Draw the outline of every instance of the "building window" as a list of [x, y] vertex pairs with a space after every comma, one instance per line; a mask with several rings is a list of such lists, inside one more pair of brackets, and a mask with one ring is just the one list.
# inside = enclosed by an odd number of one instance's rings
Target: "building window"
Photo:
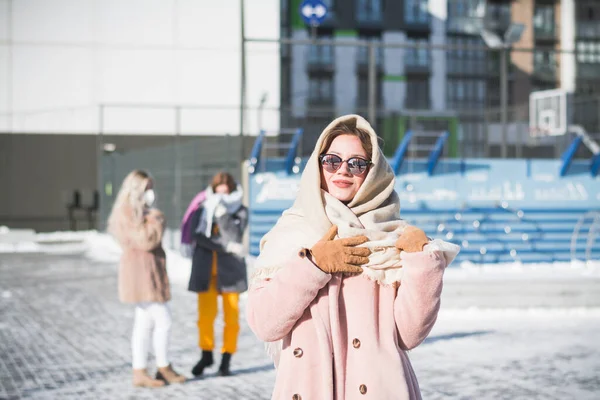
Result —
[[356, 0], [356, 19], [360, 22], [381, 22], [382, 18], [381, 0]]
[[577, 41], [577, 63], [592, 63], [596, 64], [600, 63], [600, 40], [598, 41]]
[[430, 57], [430, 51], [428, 47], [429, 43], [428, 39], [424, 38], [412, 38], [408, 37], [407, 42], [410, 44], [423, 46], [421, 47], [410, 47], [405, 49], [405, 65], [409, 67], [426, 67], [429, 65]]
[[487, 2], [485, 17], [486, 20], [496, 24], [504, 25], [508, 25], [512, 19], [511, 10], [511, 2], [493, 3]]
[[[356, 57], [358, 64], [364, 65], [368, 65], [369, 61], [369, 46], [358, 46]], [[375, 61], [377, 66], [383, 66], [383, 47], [377, 46], [375, 49]], [[362, 41], [367, 41], [375, 43], [381, 43], [381, 38], [377, 36], [361, 36], [360, 39]]]
[[309, 78], [309, 96], [308, 96], [310, 104], [318, 104], [329, 105], [333, 103], [333, 89], [334, 85], [332, 77], [322, 77], [314, 76]]
[[[364, 74], [358, 74], [358, 79], [357, 107], [367, 107], [369, 100], [369, 86], [368, 75]], [[383, 95], [382, 90], [382, 85], [381, 76], [377, 74], [376, 79], [376, 105], [378, 106], [382, 104]]]
[[533, 77], [539, 82], [534, 83], [540, 85], [540, 82], [552, 82], [552, 85], [556, 85], [558, 64], [555, 51], [550, 49], [539, 49], [539, 48], [534, 51], [534, 65]]
[[555, 33], [555, 10], [553, 4], [536, 4], [535, 6], [533, 19], [534, 31], [536, 37], [554, 37]]
[[538, 69], [549, 66], [555, 68], [556, 66], [555, 52], [551, 50], [544, 50], [536, 49], [534, 52], [534, 69]]
[[405, 22], [411, 24], [428, 24], [430, 19], [428, 8], [428, 0], [405, 0], [404, 4]]
[[447, 88], [446, 93], [448, 106], [452, 109], [456, 110], [465, 109], [471, 109], [475, 108], [480, 109], [485, 106], [486, 92], [486, 81], [483, 79], [450, 78], [447, 80]]
[[[309, 64], [316, 65], [328, 65], [332, 66], [334, 62], [334, 51], [332, 45], [312, 45], [309, 47], [308, 60]], [[330, 36], [322, 36], [320, 35], [319, 39], [330, 40], [333, 38]]]
[[576, 91], [578, 94], [589, 95], [595, 95], [600, 94], [600, 79], [577, 79], [576, 84]]
[[458, 36], [456, 37], [448, 37], [448, 43], [456, 48], [446, 50], [447, 68], [448, 74], [469, 75], [483, 75], [487, 73], [486, 62], [487, 51], [483, 50], [477, 50], [461, 48], [459, 47], [478, 46], [484, 46], [483, 42], [481, 38], [473, 37]]
[[592, 38], [596, 38], [600, 37], [600, 3], [596, 0], [580, 0], [576, 2], [576, 21], [575, 23], [578, 37]]
[[330, 21], [335, 18], [335, 0], [322, 0], [322, 1], [325, 5], [327, 8], [327, 14], [325, 18], [325, 21]]
[[587, 41], [578, 40], [576, 45], [577, 55], [577, 76], [584, 79], [591, 78], [595, 79], [600, 77], [600, 40], [585, 40]]
[[[447, 29], [450, 31], [455, 32], [474, 33], [472, 32], [478, 28], [475, 25], [477, 17], [476, 12], [478, 5], [479, 7], [480, 0], [447, 0]], [[472, 26], [466, 26], [470, 24]]]
[[425, 77], [421, 78], [412, 77], [407, 81], [406, 88], [407, 92], [406, 95], [405, 108], [413, 110], [424, 109], [430, 109], [430, 94], [429, 79]]

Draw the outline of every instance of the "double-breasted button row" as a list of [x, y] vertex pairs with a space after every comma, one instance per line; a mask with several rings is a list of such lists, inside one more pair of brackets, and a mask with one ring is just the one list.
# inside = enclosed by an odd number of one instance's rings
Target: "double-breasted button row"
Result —
[[297, 358], [299, 358], [303, 356], [303, 350], [301, 348], [297, 348], [293, 350], [293, 355]]

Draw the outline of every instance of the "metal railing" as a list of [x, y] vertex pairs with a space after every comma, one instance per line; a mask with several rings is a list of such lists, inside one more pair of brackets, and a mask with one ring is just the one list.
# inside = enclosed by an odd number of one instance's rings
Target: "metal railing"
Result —
[[571, 242], [571, 248], [570, 252], [572, 261], [577, 261], [577, 244], [579, 237], [583, 230], [582, 231], [583, 226], [591, 220], [591, 224], [587, 230], [586, 245], [584, 256], [586, 262], [591, 261], [593, 246], [595, 244], [597, 235], [600, 234], [600, 212], [596, 211], [591, 211], [580, 217], [573, 231]]

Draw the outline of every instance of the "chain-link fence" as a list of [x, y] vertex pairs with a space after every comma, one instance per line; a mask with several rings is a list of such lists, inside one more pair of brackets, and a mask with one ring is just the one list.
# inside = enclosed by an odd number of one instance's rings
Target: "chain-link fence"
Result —
[[122, 152], [116, 151], [104, 154], [101, 160], [101, 192], [99, 222], [99, 229], [103, 229], [121, 184], [128, 173], [135, 169], [144, 169], [151, 173], [155, 181], [155, 190], [157, 194], [157, 205], [165, 214], [168, 227], [175, 229], [179, 227], [182, 216], [193, 197], [208, 186], [214, 174], [220, 171], [229, 171], [239, 182], [241, 178], [241, 165], [239, 161], [242, 142], [241, 137], [224, 136], [218, 137], [184, 138], [174, 137], [171, 144]]

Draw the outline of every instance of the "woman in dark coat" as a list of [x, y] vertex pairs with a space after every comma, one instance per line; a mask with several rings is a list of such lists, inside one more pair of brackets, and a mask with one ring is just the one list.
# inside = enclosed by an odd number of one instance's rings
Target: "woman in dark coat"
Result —
[[214, 322], [218, 313], [217, 298], [221, 294], [223, 304], [224, 322], [222, 357], [219, 374], [223, 376], [230, 375], [230, 361], [232, 354], [236, 352], [239, 329], [239, 294], [247, 290], [247, 276], [242, 241], [244, 231], [247, 225], [248, 217], [248, 210], [242, 203], [242, 190], [229, 173], [221, 172], [215, 175], [211, 184], [207, 191], [207, 198], [194, 214], [190, 225], [195, 243], [193, 256], [189, 290], [198, 293], [198, 316], [199, 346], [202, 351], [202, 356], [191, 372], [196, 376], [202, 375], [205, 368], [213, 364], [214, 334]]

